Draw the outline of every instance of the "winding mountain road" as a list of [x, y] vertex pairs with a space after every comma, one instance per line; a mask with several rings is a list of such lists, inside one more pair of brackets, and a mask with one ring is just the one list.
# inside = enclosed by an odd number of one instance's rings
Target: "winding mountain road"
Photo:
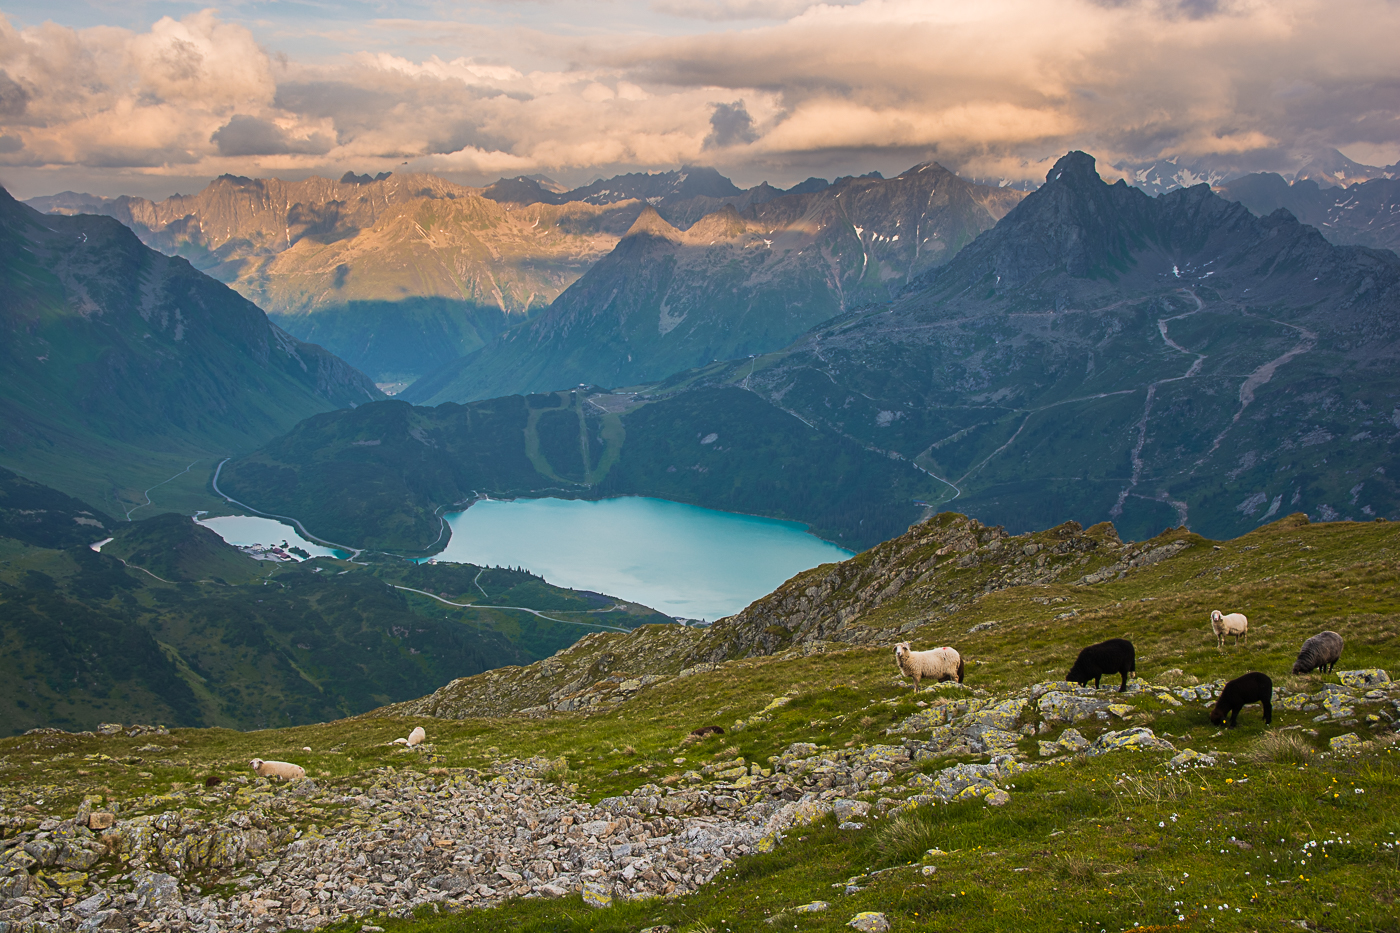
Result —
[[396, 589], [411, 592], [428, 597], [447, 605], [460, 608], [476, 608], [523, 611], [544, 619], [565, 624], [577, 625], [604, 629], [626, 634], [631, 630], [599, 623], [590, 623], [564, 619], [548, 616], [536, 610], [517, 606], [502, 606], [453, 602], [430, 592], [415, 588], [391, 584]]
[[211, 485], [215, 493], [229, 502], [258, 515], [284, 520], [293, 523], [304, 537], [308, 540], [322, 545], [350, 552], [349, 560], [354, 561], [364, 550], [325, 540], [310, 533], [298, 519], [288, 516], [264, 512], [235, 499], [222, 492], [218, 484], [218, 480], [223, 466], [232, 458], [226, 458], [217, 465], [215, 473], [211, 480]]

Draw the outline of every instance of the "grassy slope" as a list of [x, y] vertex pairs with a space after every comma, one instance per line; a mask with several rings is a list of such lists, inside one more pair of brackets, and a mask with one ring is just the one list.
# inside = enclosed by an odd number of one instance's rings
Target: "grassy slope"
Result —
[[[650, 609], [597, 594], [562, 589], [528, 573], [463, 565], [419, 566], [396, 560], [366, 565], [324, 559], [294, 566], [254, 561], [181, 514], [169, 513], [130, 523], [111, 522], [99, 530], [71, 520], [97, 521], [84, 503], [10, 475], [0, 490], [0, 513], [13, 537], [0, 537], [0, 709], [7, 733], [41, 725], [90, 728], [103, 719], [138, 719], [182, 725], [271, 726], [339, 717], [419, 695], [458, 676], [548, 656], [601, 626], [624, 628], [670, 620]], [[525, 607], [545, 611], [550, 619], [515, 610], [460, 608], [393, 586], [398, 585], [440, 594], [453, 602]], [[96, 554], [85, 543], [110, 532], [115, 538]]]
[[0, 192], [0, 284], [8, 298], [0, 310], [0, 405], [6, 430], [0, 441], [0, 462], [16, 472], [81, 497], [117, 517], [146, 502], [145, 490], [181, 474], [181, 481], [168, 483], [196, 508], [208, 508], [200, 488], [217, 457], [253, 448], [311, 414], [380, 397], [365, 377], [317, 347], [301, 344], [272, 327], [258, 308], [187, 264], [144, 247], [128, 229], [104, 217], [42, 217]]
[[[497, 929], [619, 931], [663, 923], [685, 931], [795, 929], [839, 931], [857, 910], [886, 911], [895, 929], [1045, 930], [1125, 928], [1263, 930], [1297, 921], [1338, 930], [1394, 930], [1400, 875], [1393, 829], [1400, 814], [1400, 764], [1392, 746], [1376, 747], [1361, 757], [1317, 756], [1253, 760], [1267, 731], [1298, 735], [1316, 752], [1339, 732], [1367, 731], [1277, 709], [1272, 731], [1250, 707], [1234, 731], [1215, 730], [1199, 704], [1173, 708], [1143, 695], [1133, 724], [1147, 724], [1182, 747], [1220, 753], [1221, 767], [1172, 777], [1162, 769], [1167, 752], [1117, 753], [1016, 776], [1010, 804], [998, 809], [970, 802], [921, 809], [912, 817], [874, 819], [864, 831], [838, 831], [829, 820], [793, 833], [774, 853], [745, 858], [697, 895], [673, 902], [644, 901], [591, 912], [575, 898], [519, 901], [495, 911], [382, 922], [390, 933]], [[1216, 548], [1205, 541], [1176, 557], [1095, 586], [1034, 586], [995, 591], [911, 635], [917, 646], [953, 643], [969, 657], [968, 683], [995, 692], [1063, 675], [1077, 646], [1112, 635], [1128, 634], [1137, 642], [1139, 676], [1158, 683], [1204, 681], [1254, 668], [1270, 672], [1281, 687], [1314, 689], [1335, 676], [1286, 674], [1301, 639], [1329, 627], [1348, 637], [1342, 668], [1396, 667], [1400, 528], [1390, 524], [1304, 524], [1288, 519]], [[622, 705], [594, 715], [560, 714], [534, 719], [416, 720], [429, 730], [438, 766], [490, 768], [496, 757], [565, 756], [580, 793], [594, 800], [737, 754], [760, 762], [798, 740], [831, 747], [886, 742], [881, 730], [915, 711], [915, 698], [894, 671], [887, 646], [823, 651], [732, 661], [711, 672], [657, 684]], [[305, 744], [321, 751], [295, 758], [330, 780], [364, 782], [378, 767], [428, 767], [379, 746], [411, 725], [390, 716], [246, 735], [216, 730], [181, 730], [179, 757], [152, 763], [131, 750], [146, 739], [3, 739], [3, 786], [74, 807], [83, 793], [109, 793], [120, 799], [238, 768], [253, 754], [292, 755]], [[1206, 617], [1214, 607], [1246, 610], [1252, 622], [1249, 646], [1218, 651]], [[878, 608], [868, 622], [880, 626], [920, 621], [921, 611], [897, 599]], [[689, 729], [750, 719], [744, 730], [694, 744], [681, 741]], [[816, 898], [833, 902], [827, 913], [785, 914], [779, 924], [759, 922]], [[857, 894], [841, 894], [847, 878], [884, 867], [897, 869], [863, 881]], [[751, 716], [783, 694], [795, 697], [765, 722]], [[970, 636], [967, 629], [995, 619], [997, 624]], [[111, 760], [83, 761], [99, 749]]]

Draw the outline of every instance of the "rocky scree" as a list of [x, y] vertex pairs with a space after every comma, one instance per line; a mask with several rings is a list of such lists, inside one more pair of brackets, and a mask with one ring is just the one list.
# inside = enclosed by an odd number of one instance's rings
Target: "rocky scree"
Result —
[[[0, 933], [57, 933], [69, 930], [221, 931], [320, 927], [343, 918], [385, 914], [402, 917], [427, 904], [446, 911], [494, 905], [509, 897], [558, 897], [576, 891], [595, 907], [619, 898], [682, 895], [705, 883], [735, 857], [774, 849], [790, 830], [831, 816], [841, 830], [860, 830], [875, 815], [959, 801], [1011, 805], [1017, 775], [1079, 757], [1133, 751], [1178, 753], [1163, 765], [1167, 770], [1214, 765], [1221, 753], [1177, 748], [1145, 723], [1171, 723], [1176, 710], [1191, 702], [1208, 709], [1225, 682], [1172, 688], [1138, 678], [1124, 694], [1051, 680], [1000, 696], [964, 685], [940, 684], [918, 692], [918, 711], [886, 730], [895, 743], [836, 748], [798, 742], [763, 763], [735, 756], [589, 806], [543, 778], [567, 769], [567, 762], [540, 758], [494, 762], [491, 774], [467, 769], [381, 769], [330, 782], [275, 783], [240, 776], [213, 788], [177, 789], [123, 803], [89, 796], [72, 817], [46, 816], [21, 796], [0, 799]], [[1400, 714], [1400, 686], [1375, 669], [1339, 672], [1340, 682], [1310, 692], [1276, 689], [1276, 707], [1361, 726], [1387, 742]], [[1375, 743], [1353, 733], [1331, 739], [1332, 754], [1361, 754]], [[788, 701], [782, 696], [731, 729], [751, 729]], [[404, 752], [431, 766], [436, 752], [425, 744]], [[848, 716], [900, 699], [878, 699]]]

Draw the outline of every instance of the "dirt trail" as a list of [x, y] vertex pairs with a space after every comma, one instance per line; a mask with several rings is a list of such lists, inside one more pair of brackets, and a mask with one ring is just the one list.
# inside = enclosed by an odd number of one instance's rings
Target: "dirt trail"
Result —
[[[1132, 472], [1128, 485], [1121, 490], [1115, 503], [1109, 512], [1110, 518], [1116, 520], [1121, 517], [1126, 500], [1140, 482], [1145, 466], [1142, 455], [1148, 432], [1148, 425], [1158, 386], [1197, 377], [1208, 354], [1192, 352], [1170, 339], [1168, 328], [1170, 323], [1200, 313], [1204, 308], [1204, 302], [1191, 288], [1181, 290], [1190, 296], [1196, 303], [1195, 309], [1178, 315], [1157, 320], [1157, 329], [1167, 346], [1183, 354], [1197, 357], [1184, 374], [1155, 381], [1148, 385], [1143, 412], [1136, 426], [1138, 435], [1131, 453]], [[1177, 511], [1182, 525], [1186, 523], [1186, 506], [1184, 502], [1169, 502]], [[1169, 501], [1150, 497], [1145, 497], [1157, 501]]]

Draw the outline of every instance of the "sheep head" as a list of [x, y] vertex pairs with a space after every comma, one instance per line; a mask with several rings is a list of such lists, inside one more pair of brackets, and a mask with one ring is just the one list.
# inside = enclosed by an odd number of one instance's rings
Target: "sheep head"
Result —
[[909, 672], [911, 649], [908, 642], [902, 642], [895, 645], [895, 656], [897, 667], [903, 672]]

